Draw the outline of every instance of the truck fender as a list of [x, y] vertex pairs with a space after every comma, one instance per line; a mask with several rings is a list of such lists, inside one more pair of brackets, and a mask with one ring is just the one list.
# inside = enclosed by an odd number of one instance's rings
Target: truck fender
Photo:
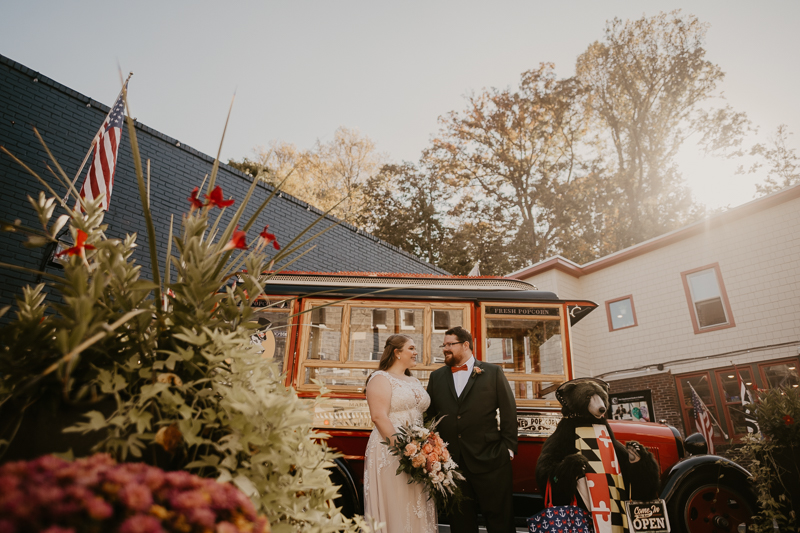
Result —
[[336, 506], [342, 508], [342, 512], [345, 516], [350, 517], [363, 514], [363, 503], [361, 494], [346, 460], [340, 457], [333, 460], [334, 466], [330, 468], [330, 478], [334, 485], [340, 486], [339, 491], [339, 496], [334, 502]]
[[689, 477], [699, 473], [704, 474], [723, 481], [727, 485], [734, 483], [738, 484], [749, 489], [749, 481], [750, 473], [738, 464], [723, 457], [714, 455], [691, 456], [676, 463], [664, 477], [662, 483], [661, 498], [668, 502], [672, 498], [685, 480]]

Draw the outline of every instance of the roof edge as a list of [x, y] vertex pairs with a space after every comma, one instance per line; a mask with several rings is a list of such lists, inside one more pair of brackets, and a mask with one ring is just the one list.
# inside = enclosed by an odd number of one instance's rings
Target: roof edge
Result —
[[[6, 56], [0, 54], [0, 63], [29, 77], [37, 83], [42, 83], [86, 105], [100, 110], [106, 114], [110, 111], [110, 107], [67, 86]], [[325, 218], [330, 221], [341, 226], [354, 233], [372, 240], [378, 244], [404, 256], [440, 274], [449, 274], [447, 271], [414, 255], [328, 213]], [[212, 164], [217, 159], [202, 152], [139, 121], [134, 118], [135, 128], [158, 138], [164, 142], [193, 156]], [[285, 192], [281, 191], [276, 195], [296, 204], [318, 215], [323, 215], [324, 211]], [[256, 178], [228, 165], [220, 160], [220, 166], [235, 176], [248, 181]], [[262, 181], [258, 185], [270, 191], [275, 190], [274, 186]]]
[[800, 198], [800, 184], [799, 184], [756, 199], [713, 216], [707, 218], [589, 262], [583, 265], [579, 265], [561, 256], [555, 256], [544, 260], [506, 276], [516, 279], [521, 279], [555, 269], [566, 273], [578, 278], [598, 271], [645, 254], [681, 241], [719, 227], [793, 200]]

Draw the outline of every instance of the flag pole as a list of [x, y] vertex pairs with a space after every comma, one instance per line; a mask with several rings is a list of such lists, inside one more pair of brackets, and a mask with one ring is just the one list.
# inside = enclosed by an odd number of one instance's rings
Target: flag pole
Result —
[[[84, 158], [72, 182], [72, 186], [67, 191], [63, 199], [63, 203], [66, 203], [70, 195], [70, 191], [74, 188], [76, 183], [79, 178], [81, 173], [93, 151], [98, 138], [101, 131], [104, 126], [102, 124], [93, 139], [89, 149]], [[115, 97], [114, 104], [119, 99], [133, 74], [132, 70], [122, 85], [122, 87], [116, 99]]]
[[[710, 409], [703, 402], [703, 405], [710, 418], [715, 426], [719, 429], [723, 436], [725, 440], [730, 440], [728, 435], [716, 419]], [[697, 394], [690, 382], [689, 385], [696, 394]], [[698, 396], [699, 398], [699, 393]]]

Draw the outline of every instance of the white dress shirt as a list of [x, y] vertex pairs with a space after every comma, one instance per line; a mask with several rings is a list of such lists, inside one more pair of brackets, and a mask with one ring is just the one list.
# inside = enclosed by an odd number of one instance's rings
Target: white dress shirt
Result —
[[472, 373], [475, 361], [474, 356], [472, 356], [466, 363], [467, 367], [467, 371], [460, 371], [453, 373], [452, 377], [453, 377], [455, 388], [459, 398], [464, 389]]

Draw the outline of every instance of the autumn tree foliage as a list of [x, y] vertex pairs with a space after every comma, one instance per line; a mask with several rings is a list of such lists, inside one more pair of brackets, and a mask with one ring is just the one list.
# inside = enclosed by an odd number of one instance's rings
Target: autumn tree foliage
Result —
[[601, 178], [609, 181], [613, 202], [602, 213], [602, 229], [609, 252], [627, 247], [680, 226], [691, 220], [696, 209], [675, 160], [678, 151], [690, 137], [708, 152], [729, 153], [738, 149], [748, 125], [746, 117], [727, 106], [708, 107], [710, 102], [721, 99], [718, 87], [724, 77], [722, 69], [707, 59], [704, 44], [707, 27], [694, 16], [675, 11], [632, 21], [612, 20], [607, 23], [604, 40], [591, 44], [577, 60], [576, 75], [587, 92], [587, 108], [592, 120], [592, 134], [606, 171]]
[[[630, 21], [615, 19], [607, 22], [604, 39], [593, 43], [577, 58], [575, 77], [558, 78], [553, 64], [545, 63], [522, 73], [518, 87], [482, 89], [467, 96], [464, 107], [439, 118], [439, 129], [417, 163], [381, 166], [369, 139], [344, 135], [326, 148], [319, 144], [291, 166], [301, 176], [299, 197], [321, 207], [348, 197], [340, 216], [400, 247], [457, 274], [466, 274], [479, 259], [482, 274], [505, 274], [557, 254], [581, 264], [672, 230], [699, 218], [704, 210], [694, 202], [675, 159], [680, 149], [690, 141], [709, 154], [730, 156], [743, 154], [742, 141], [750, 126], [746, 116], [725, 105], [719, 88], [725, 73], [707, 58], [704, 46], [707, 26], [693, 16], [676, 11]], [[797, 181], [797, 157], [785, 146], [786, 132], [779, 132], [774, 148], [759, 146], [753, 149], [770, 165], [774, 182], [766, 182], [762, 193]], [[289, 168], [268, 161], [260, 167], [279, 174]]]
[[800, 184], [800, 160], [795, 149], [790, 147], [790, 138], [792, 134], [785, 124], [781, 124], [767, 143], [758, 143], [751, 148], [749, 155], [758, 157], [757, 161], [748, 169], [740, 168], [738, 173], [754, 173], [766, 168], [767, 173], [766, 177], [762, 183], [756, 185], [757, 196], [764, 196], [788, 187]]
[[240, 161], [228, 161], [231, 166], [273, 185], [277, 185], [287, 178], [282, 190], [324, 211], [333, 209], [332, 214], [348, 222], [352, 222], [364, 208], [363, 187], [370, 178], [376, 175], [387, 158], [378, 152], [373, 141], [356, 130], [340, 127], [335, 132], [332, 139], [327, 142], [317, 141], [311, 149], [303, 150], [290, 143], [274, 141], [267, 146], [257, 148], [252, 157], [247, 157]]

